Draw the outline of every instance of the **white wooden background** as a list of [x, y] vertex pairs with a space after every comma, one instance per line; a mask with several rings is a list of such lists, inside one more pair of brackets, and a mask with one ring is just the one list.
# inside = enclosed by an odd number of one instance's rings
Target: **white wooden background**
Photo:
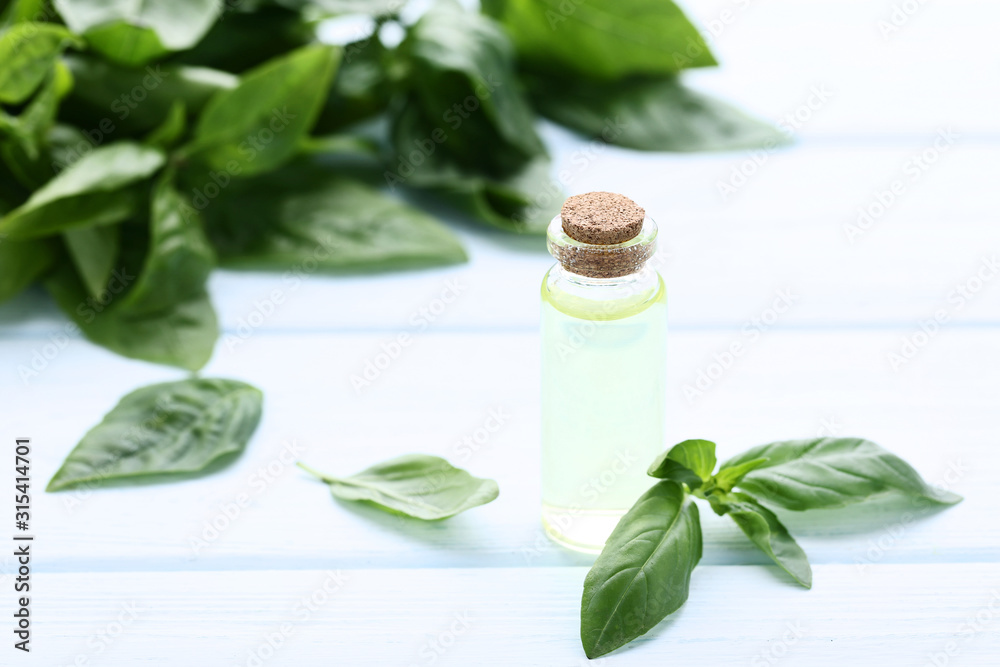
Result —
[[[997, 520], [1000, 395], [1000, 277], [989, 280], [959, 309], [953, 292], [1000, 254], [1000, 179], [999, 9], [994, 2], [925, 2], [886, 40], [877, 27], [902, 1], [705, 0], [688, 4], [704, 25], [731, 12], [714, 46], [724, 67], [691, 75], [690, 80], [775, 120], [798, 110], [804, 117], [795, 147], [768, 155], [735, 194], [724, 201], [716, 185], [753, 158], [747, 153], [673, 156], [606, 149], [598, 154], [560, 128], [543, 128], [559, 166], [571, 172], [570, 194], [598, 189], [623, 192], [642, 204], [662, 225], [662, 271], [670, 289], [669, 439], [713, 438], [723, 457], [768, 440], [828, 434], [867, 436], [910, 460], [925, 477], [966, 496], [959, 506], [932, 514], [892, 501], [861, 509], [786, 516], [815, 567], [814, 590], [801, 590], [749, 548], [735, 528], [704, 510], [705, 553], [686, 606], [651, 633], [598, 665], [1000, 665], [1000, 524]], [[265, 418], [242, 459], [218, 475], [176, 484], [53, 494], [40, 491], [71, 447], [123, 394], [144, 384], [183, 377], [179, 371], [123, 359], [73, 336], [36, 378], [23, 382], [17, 374], [66, 322], [32, 293], [0, 308], [0, 399], [4, 443], [26, 434], [34, 438], [35, 631], [30, 658], [0, 647], [0, 665], [585, 665], [578, 637], [579, 597], [590, 559], [549, 545], [538, 526], [538, 283], [551, 262], [538, 239], [514, 238], [453, 218], [472, 260], [454, 268], [358, 277], [311, 276], [294, 290], [279, 275], [216, 272], [210, 286], [226, 334], [204, 374], [243, 379], [265, 389]], [[280, 460], [288, 448], [317, 468], [343, 474], [404, 452], [436, 453], [500, 484], [499, 500], [443, 523], [424, 525], [333, 502], [325, 487]], [[700, 398], [688, 402], [682, 391], [757, 317], [786, 289], [795, 301]], [[896, 179], [905, 179], [906, 191], [864, 235], [850, 243], [843, 227]], [[414, 342], [360, 394], [349, 380], [401, 331], [412, 331]], [[887, 357], [941, 309], [949, 319], [909, 362], [894, 371]], [[903, 170], [948, 128], [960, 138], [913, 182]], [[427, 329], [413, 332], [410, 320], [456, 281], [462, 292]], [[202, 549], [190, 545], [242, 493], [253, 501]], [[483, 426], [491, 411], [502, 411], [505, 424], [469, 457], [457, 445]], [[274, 289], [284, 300], [245, 340], [237, 332]], [[13, 560], [3, 555], [0, 615], [11, 621]], [[818, 86], [833, 94], [807, 114], [803, 109]]]

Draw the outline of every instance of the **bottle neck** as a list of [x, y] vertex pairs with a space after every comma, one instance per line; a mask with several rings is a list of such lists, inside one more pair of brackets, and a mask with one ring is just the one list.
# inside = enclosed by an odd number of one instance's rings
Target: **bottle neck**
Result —
[[650, 266], [643, 266], [640, 271], [616, 278], [597, 278], [573, 273], [557, 263], [547, 274], [542, 287], [543, 299], [564, 312], [583, 319], [607, 320], [620, 318], [623, 313], [637, 312], [660, 297], [664, 287], [658, 272]]
[[657, 227], [652, 219], [646, 218], [639, 233], [631, 239], [617, 244], [600, 245], [582, 242], [570, 237], [564, 230], [561, 217], [557, 215], [549, 225], [547, 232], [547, 243], [549, 251], [567, 273], [577, 276], [572, 280], [591, 282], [595, 285], [619, 283], [630, 276], [643, 273], [646, 268], [646, 263], [655, 251]]

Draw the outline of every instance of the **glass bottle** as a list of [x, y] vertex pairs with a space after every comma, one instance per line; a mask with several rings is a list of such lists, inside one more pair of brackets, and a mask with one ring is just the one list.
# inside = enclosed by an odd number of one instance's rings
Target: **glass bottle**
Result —
[[[655, 250], [656, 225], [631, 199], [609, 193], [591, 193], [571, 198], [548, 227], [548, 248], [557, 260], [542, 282], [542, 521], [548, 535], [557, 542], [579, 551], [598, 553], [619, 519], [652, 483], [645, 470], [664, 447], [666, 291], [661, 275], [646, 263]], [[624, 210], [631, 226], [619, 225]]]

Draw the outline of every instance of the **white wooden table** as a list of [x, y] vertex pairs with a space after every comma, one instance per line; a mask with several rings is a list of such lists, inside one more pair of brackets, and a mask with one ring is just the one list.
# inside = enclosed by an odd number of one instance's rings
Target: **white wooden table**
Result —
[[[570, 171], [569, 193], [600, 189], [626, 193], [647, 208], [662, 226], [662, 269], [670, 289], [669, 438], [713, 438], [723, 457], [764, 441], [821, 434], [865, 435], [904, 457], [926, 477], [966, 496], [955, 508], [928, 514], [896, 501], [843, 511], [783, 516], [814, 564], [815, 588], [803, 591], [751, 549], [734, 527], [705, 510], [705, 550], [687, 605], [652, 632], [599, 665], [1000, 665], [1000, 527], [996, 502], [1000, 464], [1000, 277], [993, 277], [959, 307], [954, 291], [1000, 255], [1000, 149], [998, 6], [962, 0], [924, 4], [886, 40], [877, 28], [896, 2], [773, 0], [745, 3], [717, 0], [691, 4], [705, 25], [731, 11], [714, 47], [725, 67], [690, 78], [770, 118], [804, 116], [795, 147], [768, 155], [732, 154], [673, 156], [606, 149], [597, 154], [559, 128], [544, 128], [559, 167]], [[65, 326], [62, 316], [32, 293], [0, 308], [2, 438], [34, 438], [35, 635], [27, 658], [8, 646], [14, 564], [7, 548], [0, 550], [3, 665], [578, 665], [586, 663], [578, 638], [580, 593], [590, 559], [550, 545], [539, 528], [538, 283], [551, 261], [538, 239], [515, 238], [455, 219], [472, 261], [453, 268], [360, 277], [310, 276], [295, 290], [276, 274], [216, 273], [210, 285], [226, 333], [204, 374], [245, 379], [266, 391], [265, 418], [244, 456], [218, 475], [174, 484], [48, 495], [40, 490], [81, 435], [132, 388], [183, 376], [176, 370], [125, 360], [74, 336], [27, 384], [15, 372]], [[438, 454], [501, 485], [499, 500], [448, 521], [425, 526], [332, 501], [325, 487], [281, 461], [286, 449], [319, 469], [345, 474], [406, 451]], [[364, 391], [355, 391], [350, 380], [401, 331], [413, 331], [413, 341]], [[895, 180], [904, 180], [904, 193], [852, 244], [843, 230]], [[735, 340], [748, 349], [700, 396], [688, 401], [683, 391]], [[888, 358], [940, 310], [948, 319], [900, 368]], [[751, 341], [746, 332], [783, 290], [793, 294], [793, 306]], [[456, 282], [461, 295], [423, 330], [414, 331], [411, 320]], [[907, 170], [948, 128], [959, 135], [915, 181]], [[504, 425], [471, 454], [458, 444], [483, 426], [492, 411], [502, 411]], [[240, 338], [241, 325], [277, 289], [284, 300], [249, 337]], [[726, 200], [716, 186], [740, 168], [755, 172]], [[225, 511], [243, 493], [252, 501], [226, 522]]]

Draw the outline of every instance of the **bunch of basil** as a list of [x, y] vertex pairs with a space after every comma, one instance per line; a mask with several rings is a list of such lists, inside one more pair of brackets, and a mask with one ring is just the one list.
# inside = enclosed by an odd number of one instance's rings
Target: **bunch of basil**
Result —
[[[290, 269], [306, 264], [323, 271], [368, 270], [463, 261], [466, 255], [457, 239], [432, 217], [384, 192], [400, 187], [430, 189], [482, 220], [512, 231], [540, 232], [563, 197], [536, 129], [535, 111], [600, 141], [649, 150], [733, 149], [781, 141], [776, 129], [682, 86], [676, 76], [681, 69], [716, 64], [701, 35], [669, 0], [485, 1], [482, 12], [467, 10], [453, 0], [440, 0], [420, 17], [411, 17], [403, 0], [109, 0], [0, 0], [0, 302], [39, 281], [89, 339], [122, 355], [197, 370], [210, 358], [219, 328], [204, 285], [214, 265]], [[317, 43], [316, 30], [326, 18], [346, 13], [371, 15], [373, 28], [342, 48]], [[382, 37], [403, 34], [395, 45]]]
[[945, 488], [929, 485], [909, 463], [865, 438], [821, 438], [781, 441], [754, 447], [718, 465], [715, 442], [699, 439], [683, 441], [655, 459], [647, 473], [658, 481], [642, 496], [618, 523], [585, 580], [581, 608], [581, 639], [587, 657], [593, 659], [618, 649], [646, 633], [687, 601], [692, 572], [702, 557], [702, 531], [696, 499], [706, 500], [717, 515], [730, 517], [752, 543], [803, 588], [812, 588], [812, 572], [808, 557], [769, 506], [795, 511], [839, 508], [890, 494], [908, 498], [913, 507], [932, 508], [957, 504], [963, 498]]

